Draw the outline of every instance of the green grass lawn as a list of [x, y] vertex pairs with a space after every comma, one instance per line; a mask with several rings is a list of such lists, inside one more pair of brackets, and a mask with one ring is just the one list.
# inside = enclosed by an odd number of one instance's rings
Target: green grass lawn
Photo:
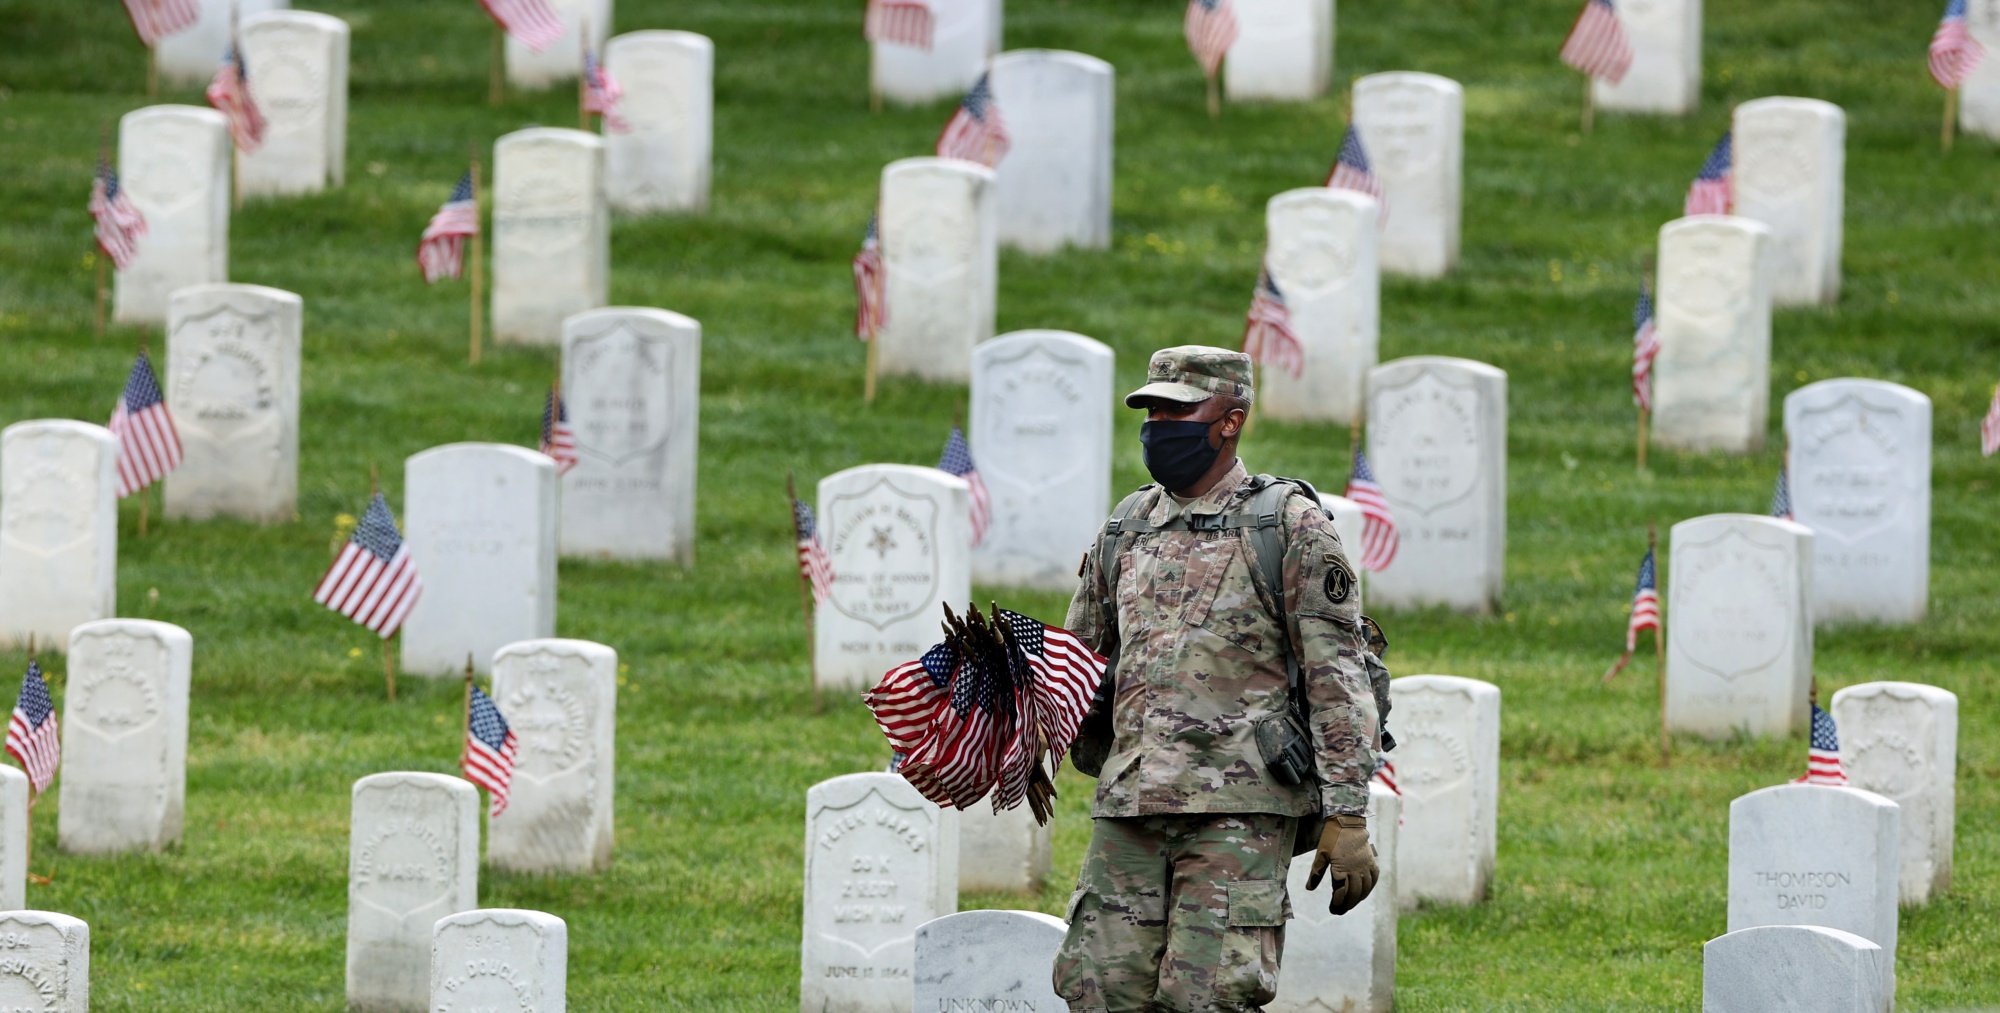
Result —
[[[1940, 684], [1962, 697], [1956, 879], [1948, 894], [1903, 917], [1898, 978], [1905, 1010], [2000, 1003], [2000, 750], [1994, 465], [1977, 456], [1977, 423], [2000, 367], [2000, 178], [1989, 142], [1938, 153], [1940, 95], [1923, 70], [1938, 5], [1847, 0], [1709, 0], [1703, 109], [1683, 120], [1600, 115], [1594, 136], [1577, 136], [1578, 78], [1554, 61], [1575, 0], [1347, 0], [1340, 13], [1337, 79], [1396, 68], [1440, 72], [1466, 85], [1464, 255], [1442, 283], [1384, 280], [1381, 355], [1452, 354], [1490, 362], [1510, 372], [1510, 538], [1505, 612], [1484, 620], [1434, 612], [1384, 614], [1399, 670], [1487, 678], [1504, 688], [1499, 869], [1489, 903], [1403, 918], [1398, 988], [1402, 1009], [1696, 1009], [1702, 942], [1724, 931], [1728, 800], [1802, 771], [1805, 742], [1678, 742], [1671, 768], [1658, 762], [1651, 660], [1601, 691], [1596, 678], [1617, 651], [1645, 526], [1716, 511], [1763, 511], [1780, 457], [1658, 454], [1650, 477], [1632, 468], [1628, 316], [1642, 262], [1736, 102], [1777, 93], [1827, 98], [1848, 110], [1846, 274], [1840, 306], [1777, 313], [1771, 406], [1807, 380], [1868, 375], [1916, 386], [1935, 400], [1932, 610], [1920, 627], [1823, 630], [1817, 652], [1821, 691], [1884, 677]], [[847, 271], [884, 162], [926, 152], [949, 106], [868, 114], [859, 0], [623, 0], [617, 27], [694, 29], [716, 40], [715, 189], [710, 213], [615, 223], [612, 301], [683, 311], [705, 327], [698, 566], [563, 562], [559, 632], [614, 645], [622, 659], [617, 862], [597, 878], [481, 877], [482, 904], [543, 909], [570, 922], [573, 1009], [785, 1010], [796, 1006], [804, 791], [818, 779], [880, 766], [887, 750], [857, 702], [812, 707], [782, 489], [863, 462], [933, 463], [963, 390], [892, 381], [865, 407]], [[119, 612], [182, 624], [197, 640], [186, 837], [163, 855], [88, 860], [56, 851], [52, 799], [38, 811], [32, 905], [84, 917], [93, 929], [98, 1010], [333, 1010], [342, 1007], [348, 786], [373, 771], [454, 769], [460, 688], [406, 679], [401, 703], [384, 703], [373, 636], [310, 602], [339, 514], [359, 512], [374, 463], [399, 507], [402, 458], [458, 439], [533, 443], [552, 350], [505, 348], [466, 366], [463, 282], [425, 288], [410, 258], [418, 234], [475, 147], [527, 124], [575, 122], [568, 89], [484, 104], [489, 27], [470, 0], [325, 0], [354, 26], [348, 186], [331, 194], [250, 204], [233, 221], [232, 278], [300, 292], [307, 303], [300, 519], [283, 527], [171, 522], [138, 539], [136, 503], [124, 506]], [[1115, 347], [1121, 387], [1135, 384], [1153, 347], [1236, 341], [1262, 246], [1264, 200], [1323, 178], [1342, 127], [1341, 101], [1233, 108], [1210, 123], [1173, 0], [1009, 0], [1007, 45], [1070, 48], [1109, 59], [1119, 73], [1115, 240], [1111, 252], [1002, 257], [999, 326], [1075, 329]], [[101, 124], [145, 103], [143, 55], [115, 3], [0, 0], [0, 420], [106, 417], [140, 336], [132, 327], [93, 338], [87, 195]], [[1252, 467], [1339, 487], [1349, 439], [1341, 427], [1264, 423], [1242, 451]], [[968, 896], [963, 904], [1060, 910], [1087, 837], [1088, 780], [1064, 776], [1054, 876], [1038, 897]], [[1115, 486], [1142, 483], [1134, 412], [1120, 417]], [[991, 592], [1013, 606], [1059, 620], [1062, 597]], [[0, 654], [0, 688], [25, 660]]]

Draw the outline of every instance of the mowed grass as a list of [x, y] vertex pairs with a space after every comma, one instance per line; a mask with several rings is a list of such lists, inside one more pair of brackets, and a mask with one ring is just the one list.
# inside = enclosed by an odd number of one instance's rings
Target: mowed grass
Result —
[[[1677, 742], [1671, 767], [1658, 761], [1652, 660], [1601, 690], [1596, 677], [1615, 654], [1646, 526], [1716, 511], [1763, 511], [1778, 463], [1777, 404], [1807, 380], [1869, 375], [1916, 386], [1936, 403], [1932, 609], [1919, 627], [1826, 629], [1816, 638], [1820, 693], [1873, 678], [1928, 681], [1961, 695], [1958, 845], [1953, 889], [1901, 922], [1900, 1003], [1913, 1011], [2000, 1002], [2000, 753], [1994, 465], [1977, 456], [1977, 423], [2000, 366], [1995, 146], [1975, 139], [1938, 152], [1939, 93], [1922, 71], [1934, 6], [1842, 0], [1710, 0], [1702, 111], [1681, 120], [1600, 115], [1594, 136], [1577, 135], [1578, 78], [1554, 62], [1573, 0], [1349, 0], [1341, 7], [1337, 79], [1396, 68], [1441, 72], [1467, 88], [1462, 266], [1444, 282], [1384, 281], [1382, 357], [1447, 353], [1495, 363], [1511, 375], [1508, 586], [1502, 614], [1384, 613], [1396, 670], [1487, 678], [1504, 688], [1499, 868], [1489, 903], [1406, 915], [1399, 936], [1401, 1009], [1696, 1009], [1702, 942], [1724, 931], [1728, 800], [1801, 771], [1804, 741]], [[963, 390], [892, 381], [865, 407], [846, 270], [887, 160], [926, 152], [950, 105], [868, 114], [859, 0], [623, 0], [617, 27], [695, 29], [717, 42], [715, 191], [709, 214], [615, 222], [612, 301], [687, 312], [705, 325], [698, 565], [692, 567], [563, 562], [559, 633], [613, 644], [622, 660], [616, 864], [595, 878], [482, 874], [481, 903], [549, 910], [570, 922], [573, 1009], [782, 1010], [796, 1006], [804, 790], [816, 780], [881, 765], [886, 751], [861, 706], [837, 694], [818, 712], [809, 693], [783, 489], [862, 462], [932, 463]], [[399, 704], [383, 702], [377, 641], [308, 600], [340, 515], [360, 508], [373, 464], [399, 507], [403, 457], [457, 439], [532, 443], [553, 351], [506, 347], [467, 367], [464, 283], [422, 286], [410, 258], [416, 236], [475, 148], [524, 125], [575, 123], [568, 89], [484, 104], [489, 25], [463, 0], [313, 3], [354, 25], [348, 185], [330, 194], [249, 204], [232, 222], [231, 278], [296, 291], [307, 300], [301, 490], [296, 524], [167, 523], [138, 538], [136, 502], [122, 512], [119, 613], [181, 623], [197, 640], [185, 841], [162, 855], [89, 860], [56, 850], [53, 795], [37, 811], [33, 905], [84, 917], [92, 928], [98, 1010], [332, 1010], [342, 1008], [348, 787], [373, 771], [454, 769], [459, 687], [405, 678]], [[1342, 128], [1341, 101], [1231, 108], [1211, 123], [1169, 0], [1010, 0], [1007, 45], [1070, 48], [1109, 59], [1119, 72], [1114, 249], [1002, 260], [999, 328], [1072, 328], [1116, 347], [1121, 387], [1135, 383], [1156, 346], [1235, 342], [1262, 246], [1264, 201], [1322, 178]], [[1628, 315], [1643, 260], [1736, 102], [1775, 93], [1827, 98], [1848, 110], [1846, 274], [1838, 307], [1779, 311], [1774, 326], [1771, 449], [1754, 456], [1656, 454], [1650, 477], [1632, 469]], [[116, 4], [0, 0], [0, 419], [105, 418], [141, 335], [131, 327], [94, 338], [86, 197], [101, 124], [145, 103], [143, 57]], [[1346, 473], [1344, 428], [1262, 422], [1242, 450], [1252, 467], [1338, 487]], [[1088, 834], [1089, 780], [1064, 775], [1054, 875], [1039, 897], [968, 896], [962, 904], [1061, 910]], [[1120, 414], [1115, 486], [1143, 482], [1131, 414]], [[1062, 596], [978, 590], [1055, 621]], [[0, 653], [0, 687], [25, 660]]]

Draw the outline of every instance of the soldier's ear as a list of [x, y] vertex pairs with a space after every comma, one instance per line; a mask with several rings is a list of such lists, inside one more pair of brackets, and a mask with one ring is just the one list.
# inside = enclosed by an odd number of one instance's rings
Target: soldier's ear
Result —
[[1247, 410], [1239, 408], [1231, 408], [1223, 418], [1222, 435], [1225, 440], [1239, 436], [1247, 419]]

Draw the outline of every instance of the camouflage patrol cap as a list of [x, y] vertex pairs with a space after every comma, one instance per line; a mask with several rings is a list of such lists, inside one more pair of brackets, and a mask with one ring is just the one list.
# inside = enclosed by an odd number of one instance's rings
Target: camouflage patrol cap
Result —
[[1254, 384], [1251, 358], [1244, 353], [1210, 346], [1184, 345], [1158, 350], [1151, 356], [1145, 385], [1125, 397], [1127, 407], [1138, 408], [1143, 400], [1156, 398], [1184, 403], [1197, 403], [1217, 394], [1230, 394], [1249, 402], [1254, 401]]

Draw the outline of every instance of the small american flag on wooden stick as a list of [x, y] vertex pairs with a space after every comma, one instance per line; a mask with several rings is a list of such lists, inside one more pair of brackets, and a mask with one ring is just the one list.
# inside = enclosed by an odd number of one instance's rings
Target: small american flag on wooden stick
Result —
[[1642, 410], [1651, 411], [1653, 365], [1660, 349], [1655, 325], [1653, 300], [1646, 282], [1642, 278], [1642, 287], [1633, 311], [1634, 336], [1633, 341], [1632, 386], [1635, 402]]
[[930, 3], [925, 0], [868, 0], [864, 21], [864, 37], [871, 42], [885, 42], [929, 51], [932, 47], [934, 36], [934, 18]]
[[1560, 52], [1561, 61], [1593, 78], [1616, 84], [1627, 74], [1633, 61], [1633, 51], [1611, 0], [1587, 0]]
[[1364, 521], [1360, 565], [1367, 570], [1380, 572], [1392, 564], [1400, 543], [1398, 531], [1385, 497], [1370, 468], [1363, 450], [1357, 445], [1354, 450], [1351, 475], [1343, 495], [1362, 508]]
[[497, 706], [487, 694], [477, 686], [471, 686], [465, 742], [461, 760], [461, 769], [467, 780], [487, 790], [490, 796], [489, 816], [498, 816], [507, 809], [519, 740]]
[[575, 467], [578, 462], [577, 444], [574, 431], [567, 412], [566, 403], [561, 393], [559, 384], [552, 384], [546, 398], [541, 421], [539, 451], [555, 461], [559, 477]]
[[622, 86], [597, 58], [595, 54], [586, 49], [584, 55], [584, 106], [586, 113], [595, 113], [601, 116], [606, 127], [614, 132], [623, 133], [630, 131], [630, 125], [618, 114], [618, 107], [623, 95]]
[[886, 272], [881, 250], [878, 213], [871, 215], [863, 241], [852, 262], [852, 268], [857, 299], [855, 336], [864, 341], [874, 338], [885, 324], [887, 317], [886, 294]]
[[5, 744], [6, 751], [17, 759], [30, 780], [34, 793], [38, 796], [49, 788], [60, 762], [61, 750], [58, 732], [59, 724], [48, 688], [37, 662], [30, 658], [20, 693], [10, 718]]
[[1984, 47], [1968, 33], [1966, 0], [1948, 0], [1946, 9], [1928, 49], [1928, 64], [1931, 75], [1939, 86], [1948, 90], [1958, 88], [1983, 60], [1985, 53]]
[[973, 545], [979, 544], [991, 522], [991, 505], [988, 491], [973, 462], [962, 428], [954, 425], [936, 468], [965, 480], [970, 488], [970, 519]]
[[810, 584], [815, 602], [824, 602], [830, 592], [834, 574], [830, 559], [817, 533], [816, 516], [811, 506], [795, 498], [791, 498], [798, 560], [801, 574]]
[[255, 152], [261, 145], [267, 122], [250, 92], [248, 68], [238, 45], [232, 42], [205, 93], [208, 102], [226, 116], [232, 139], [237, 149], [245, 153]]
[[344, 548], [314, 590], [314, 600], [374, 631], [385, 640], [393, 636], [421, 593], [424, 585], [383, 495], [376, 491]]
[[1345, 133], [1334, 164], [1324, 184], [1328, 188], [1351, 190], [1369, 195], [1378, 202], [1378, 228], [1387, 222], [1388, 212], [1382, 184], [1373, 172], [1358, 130], [1351, 123]]
[[1733, 147], [1732, 132], [1725, 132], [1707, 157], [1690, 186], [1684, 202], [1684, 215], [1709, 214], [1728, 214], [1732, 205], [1732, 175]]
[[482, 6], [500, 27], [530, 49], [538, 53], [544, 51], [561, 37], [565, 30], [564, 21], [545, 0], [481, 0]]
[[1285, 299], [1266, 266], [1261, 270], [1246, 317], [1246, 325], [1241, 349], [1255, 361], [1261, 364], [1278, 366], [1294, 377], [1302, 376], [1304, 366], [1304, 348], [1293, 327]]
[[1661, 628], [1657, 579], [1655, 548], [1650, 545], [1639, 569], [1627, 627], [1625, 651], [1622, 656], [1602, 677], [1607, 682], [1629, 664], [1636, 649], [1639, 631], [1650, 629], [1658, 636]]
[[124, 0], [124, 6], [136, 33], [145, 46], [152, 48], [164, 37], [177, 33], [191, 26], [199, 19], [200, 9], [197, 0]]
[[1836, 721], [1814, 701], [1811, 706], [1811, 717], [1807, 772], [1792, 783], [1844, 786], [1848, 783], [1840, 754]]
[[116, 494], [121, 499], [142, 490], [174, 469], [182, 460], [182, 446], [148, 356], [143, 350], [137, 357], [107, 425], [118, 444]]
[[88, 205], [95, 224], [95, 239], [100, 250], [121, 270], [126, 268], [137, 254], [137, 241], [147, 233], [147, 224], [143, 214], [132, 201], [119, 182], [117, 175], [106, 160], [100, 160]]
[[938, 157], [963, 159], [994, 167], [1004, 158], [1010, 146], [1010, 139], [1004, 120], [992, 94], [989, 73], [982, 73], [941, 133], [934, 152]]
[[1227, 53], [1241, 32], [1231, 0], [1190, 0], [1184, 18], [1183, 32], [1188, 46], [1202, 68], [1205, 76], [1211, 78], [1215, 77]]
[[480, 215], [469, 169], [454, 187], [448, 199], [433, 216], [422, 234], [416, 256], [428, 284], [447, 277], [457, 279], [462, 275], [464, 239], [479, 234]]

